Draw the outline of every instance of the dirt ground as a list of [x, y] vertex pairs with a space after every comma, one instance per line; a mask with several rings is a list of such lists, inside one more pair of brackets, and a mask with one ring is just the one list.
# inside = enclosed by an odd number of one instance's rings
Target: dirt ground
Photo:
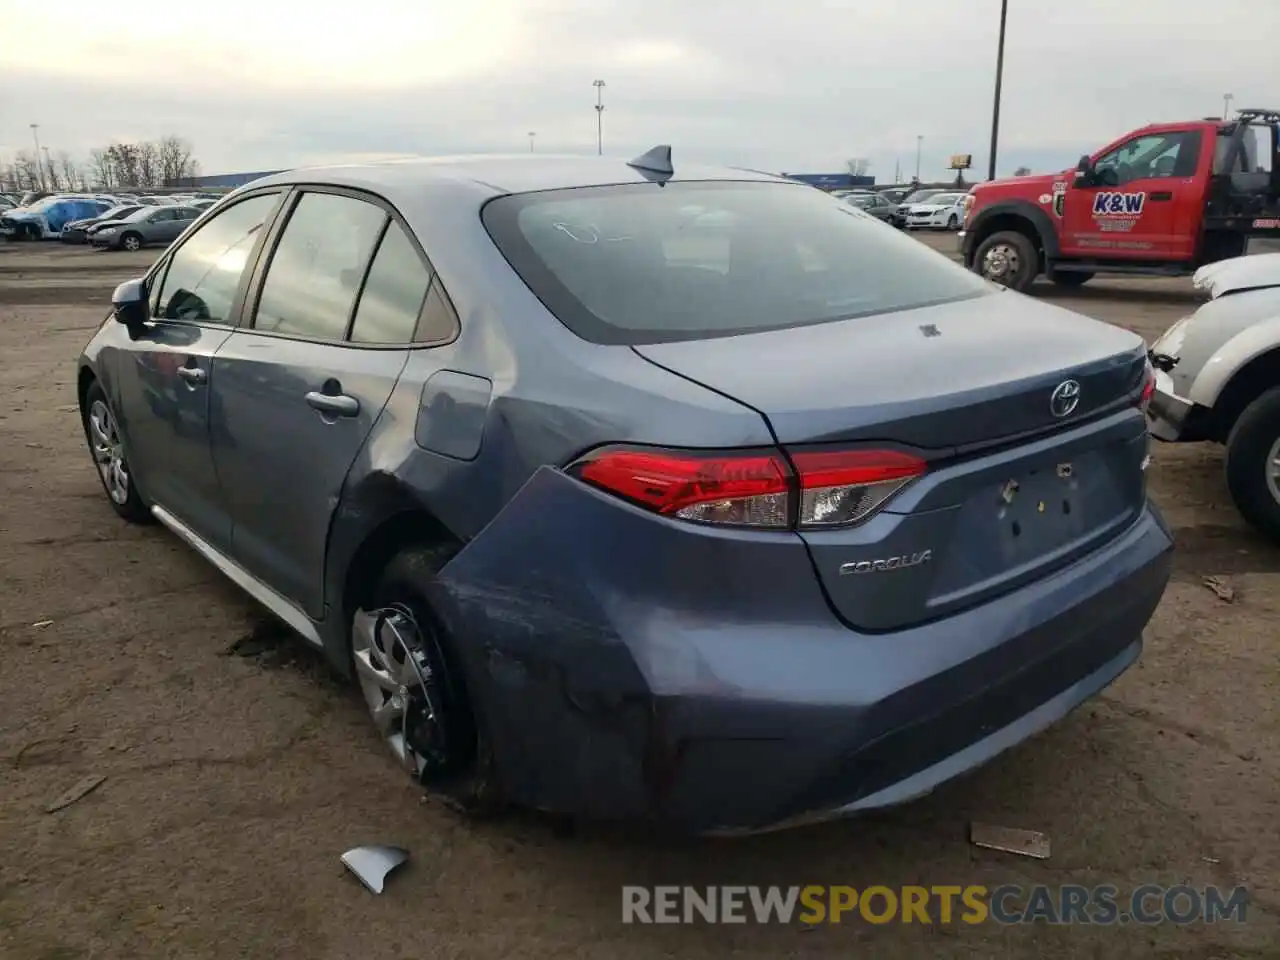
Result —
[[[1280, 957], [1280, 642], [1280, 552], [1248, 532], [1227, 500], [1218, 449], [1156, 447], [1150, 484], [1179, 541], [1175, 577], [1148, 631], [1145, 655], [1111, 689], [1042, 736], [917, 803], [870, 818], [746, 840], [692, 841], [591, 824], [566, 832], [530, 815], [470, 826], [422, 799], [381, 752], [357, 699], [299, 644], [280, 640], [253, 605], [164, 529], [127, 527], [109, 509], [85, 448], [75, 407], [74, 357], [103, 318], [109, 290], [155, 257], [15, 244], [0, 247], [0, 432], [9, 453], [0, 475], [0, 959], [283, 957], [384, 960], [426, 957], [835, 957], [870, 947], [878, 957]], [[1183, 927], [1018, 927], [844, 923], [838, 926], [624, 926], [620, 920], [621, 884], [686, 884], [1113, 884], [1126, 891], [1144, 883], [1250, 887], [1247, 922]], [[1035, 294], [1152, 337], [1196, 304], [1187, 282], [1109, 280], [1066, 295], [1046, 286]], [[370, 841], [403, 844], [413, 855], [380, 898], [365, 892], [338, 862], [345, 848]], [[967, 840], [974, 819], [1043, 831], [1052, 837], [1052, 859], [1037, 861], [975, 849]], [[87, 775], [107, 779], [65, 810], [45, 812], [53, 800]], [[1203, 583], [1212, 575], [1235, 591], [1228, 603]]]

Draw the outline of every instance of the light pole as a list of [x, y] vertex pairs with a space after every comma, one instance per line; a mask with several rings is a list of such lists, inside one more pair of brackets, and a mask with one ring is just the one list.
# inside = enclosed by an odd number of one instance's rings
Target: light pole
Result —
[[992, 119], [989, 159], [988, 180], [996, 180], [996, 170], [999, 124], [1002, 87], [1003, 59], [1004, 54], [1008, 0], [1001, 0], [1001, 8]]
[[1233, 94], [1227, 93], [1223, 96], [1224, 104], [1223, 118], [1224, 120], [1228, 119], [1229, 111], [1229, 104], [1234, 98]]
[[536, 134], [533, 130], [527, 133], [529, 140], [529, 147], [530, 153], [534, 153], [534, 145]]
[[44, 169], [41, 157], [41, 148], [38, 136], [39, 123], [31, 123], [30, 127], [32, 131], [35, 148], [35, 161], [38, 178], [39, 189], [43, 191], [45, 187]]
[[923, 138], [923, 135], [917, 135], [917, 142], [916, 161], [915, 178], [916, 182], [920, 182], [921, 162], [921, 150]]
[[598, 155], [602, 155], [602, 117], [604, 110], [603, 99], [603, 90], [606, 85], [602, 79], [597, 79], [593, 81], [593, 85], [597, 90], [597, 103], [595, 107], [597, 118], [597, 149]]

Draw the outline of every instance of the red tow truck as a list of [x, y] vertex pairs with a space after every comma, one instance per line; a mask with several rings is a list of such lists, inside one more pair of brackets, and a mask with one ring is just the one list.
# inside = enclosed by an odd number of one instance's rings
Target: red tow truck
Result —
[[1056, 174], [1019, 177], [977, 184], [966, 198], [965, 218], [959, 242], [966, 266], [993, 281], [1023, 292], [1042, 274], [1061, 286], [1079, 286], [1098, 274], [1174, 276], [1189, 275], [1202, 265], [1244, 254], [1249, 237], [1280, 237], [1280, 110], [1242, 109], [1236, 118], [1147, 125], [1082, 158], [1075, 169]]

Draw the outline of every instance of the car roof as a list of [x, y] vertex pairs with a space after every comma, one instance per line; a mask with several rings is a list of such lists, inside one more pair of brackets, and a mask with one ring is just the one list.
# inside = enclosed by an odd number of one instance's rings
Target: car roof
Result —
[[[294, 169], [254, 181], [246, 187], [255, 188], [267, 185], [317, 183], [363, 189], [388, 195], [425, 186], [451, 184], [471, 190], [478, 200], [505, 194], [645, 182], [648, 178], [619, 158], [524, 154], [418, 158]], [[793, 183], [785, 178], [757, 171], [710, 165], [680, 163], [674, 159], [672, 182], [717, 180]]]

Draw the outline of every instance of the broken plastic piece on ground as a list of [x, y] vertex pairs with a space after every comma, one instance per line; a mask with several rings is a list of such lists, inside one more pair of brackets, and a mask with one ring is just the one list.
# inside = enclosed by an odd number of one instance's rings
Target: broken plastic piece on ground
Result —
[[90, 775], [82, 778], [61, 794], [45, 807], [46, 813], [53, 813], [68, 807], [77, 802], [99, 787], [106, 780], [106, 776], [96, 775]]
[[1202, 578], [1203, 584], [1214, 592], [1218, 598], [1228, 603], [1232, 603], [1235, 598], [1235, 589], [1225, 582], [1222, 578], [1214, 576], [1206, 576]]
[[340, 857], [342, 862], [362, 883], [371, 893], [379, 894], [383, 891], [385, 879], [389, 873], [409, 859], [409, 852], [401, 848], [384, 845], [368, 845], [350, 849]]
[[1039, 859], [1048, 859], [1050, 855], [1050, 844], [1048, 836], [1040, 832], [1010, 828], [974, 822], [970, 827], [970, 841], [974, 846], [996, 850]]

